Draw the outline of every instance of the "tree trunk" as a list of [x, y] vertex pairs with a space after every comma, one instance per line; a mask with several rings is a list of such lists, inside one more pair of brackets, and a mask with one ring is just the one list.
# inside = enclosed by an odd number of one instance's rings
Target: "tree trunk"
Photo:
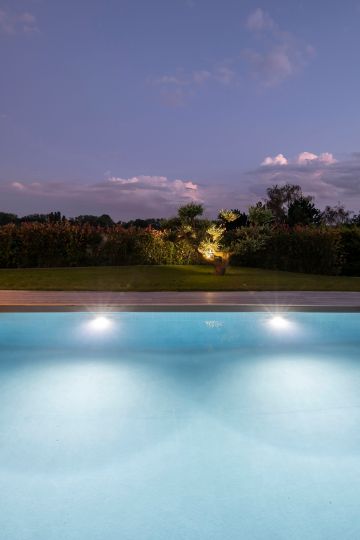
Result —
[[214, 262], [214, 264], [215, 274], [221, 276], [225, 275], [226, 269], [228, 264], [228, 260], [224, 260], [220, 257], [217, 257]]

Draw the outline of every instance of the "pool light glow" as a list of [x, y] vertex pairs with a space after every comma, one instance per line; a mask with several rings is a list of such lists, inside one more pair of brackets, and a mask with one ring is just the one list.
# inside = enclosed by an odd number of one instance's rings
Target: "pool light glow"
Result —
[[291, 323], [287, 319], [280, 315], [275, 315], [269, 320], [269, 324], [273, 329], [281, 331], [288, 329], [291, 327]]
[[111, 328], [112, 324], [111, 320], [107, 317], [100, 315], [91, 320], [88, 325], [91, 330], [98, 332], [103, 332], [108, 330]]

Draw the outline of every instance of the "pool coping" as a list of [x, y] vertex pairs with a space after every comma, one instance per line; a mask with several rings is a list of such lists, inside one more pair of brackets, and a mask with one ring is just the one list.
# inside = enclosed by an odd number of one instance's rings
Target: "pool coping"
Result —
[[40, 291], [18, 290], [0, 290], [0, 312], [85, 311], [193, 311], [331, 311], [356, 312], [360, 311], [360, 292], [340, 291], [327, 292], [321, 291], [278, 291], [208, 292], [195, 291], [167, 292], [112, 292], [90, 291]]

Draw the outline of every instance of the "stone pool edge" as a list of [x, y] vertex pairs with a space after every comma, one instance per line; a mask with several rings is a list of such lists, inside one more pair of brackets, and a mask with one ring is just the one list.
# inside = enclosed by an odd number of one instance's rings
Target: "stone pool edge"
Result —
[[0, 312], [9, 312], [26, 311], [30, 312], [49, 311], [185, 311], [334, 311], [356, 312], [360, 310], [360, 292], [336, 291], [329, 292], [317, 291], [287, 291], [203, 292], [112, 292], [90, 291], [38, 291], [16, 290], [1, 290], [0, 295]]

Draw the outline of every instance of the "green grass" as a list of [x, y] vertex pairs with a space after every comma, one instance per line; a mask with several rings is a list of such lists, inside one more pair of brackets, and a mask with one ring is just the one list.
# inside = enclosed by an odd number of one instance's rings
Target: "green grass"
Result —
[[215, 276], [211, 266], [125, 266], [119, 267], [60, 268], [44, 269], [0, 269], [0, 289], [45, 290], [142, 291], [212, 291], [299, 290], [334, 291], [360, 291], [360, 277], [329, 276], [273, 271], [260, 269], [232, 267], [228, 269], [225, 276]]

